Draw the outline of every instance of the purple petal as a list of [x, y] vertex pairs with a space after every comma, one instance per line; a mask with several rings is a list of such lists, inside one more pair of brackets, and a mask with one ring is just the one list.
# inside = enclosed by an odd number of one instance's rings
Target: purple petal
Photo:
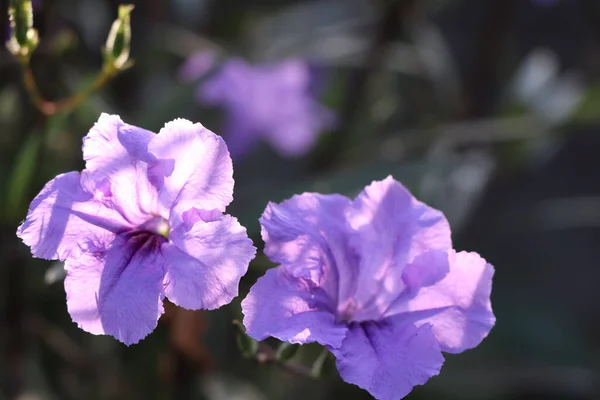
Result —
[[[154, 133], [122, 122], [118, 116], [102, 114], [98, 121], [84, 139], [83, 152], [86, 168], [82, 173], [82, 183], [87, 191], [92, 193], [110, 207], [115, 209], [127, 220], [136, 225], [142, 224], [149, 216], [160, 213], [157, 201], [157, 190], [151, 183], [149, 179], [148, 162], [152, 162], [153, 158], [148, 154], [148, 145], [152, 139], [156, 137]], [[164, 218], [168, 217], [168, 213], [161, 213]]]
[[17, 234], [31, 249], [33, 255], [40, 258], [64, 260], [71, 257], [77, 257], [93, 243], [100, 242], [113, 238], [115, 234], [130, 228], [129, 223], [120, 216], [116, 211], [106, 207], [103, 203], [95, 199], [92, 194], [85, 192], [80, 183], [80, 174], [76, 172], [69, 172], [58, 176], [46, 184], [42, 190], [31, 203], [26, 219], [18, 229]]
[[421, 288], [433, 285], [443, 279], [448, 273], [450, 267], [447, 252], [436, 250], [429, 250], [419, 255], [409, 264], [403, 269], [402, 279], [406, 289], [406, 294], [412, 297], [417, 294]]
[[[334, 121], [331, 111], [322, 106], [310, 93], [310, 73], [308, 65], [300, 60], [288, 60], [275, 64], [263, 66], [251, 65], [240, 59], [231, 59], [225, 63], [221, 69], [198, 89], [197, 96], [201, 102], [225, 107], [228, 112], [228, 128], [226, 132], [226, 139], [231, 148], [238, 148], [243, 145], [235, 143], [242, 138], [247, 143], [255, 142], [262, 138], [266, 139], [279, 154], [285, 157], [296, 157], [304, 155], [315, 145], [322, 130], [332, 127]], [[243, 136], [238, 133], [243, 132]]]
[[320, 128], [315, 128], [313, 120], [308, 119], [297, 121], [288, 118], [289, 125], [286, 127], [274, 127], [266, 136], [275, 150], [280, 156], [290, 158], [300, 157], [309, 152], [316, 144], [318, 140], [320, 132]]
[[156, 328], [158, 319], [163, 312], [162, 297], [163, 265], [165, 261], [156, 249], [161, 244], [155, 241], [160, 240], [146, 235], [134, 237], [117, 237], [106, 251], [100, 248], [83, 254], [79, 259], [68, 259], [65, 265], [67, 272], [65, 283], [68, 310], [73, 320], [82, 329], [94, 334], [110, 334], [127, 345], [137, 343]]
[[205, 50], [192, 55], [192, 56], [187, 59], [178, 72], [179, 79], [184, 82], [191, 82], [197, 80], [212, 68], [216, 60], [216, 54], [209, 50]]
[[165, 281], [165, 294], [172, 302], [186, 309], [214, 309], [228, 303], [238, 295], [238, 287], [241, 277], [246, 273], [249, 263], [254, 257], [256, 251], [244, 228], [238, 223], [237, 219], [228, 215], [216, 215], [212, 213], [194, 211], [183, 214], [184, 222], [173, 230], [169, 237], [171, 243], [164, 245], [162, 249], [165, 258], [169, 260], [166, 270]]
[[356, 291], [347, 295], [352, 298], [355, 308], [359, 310], [354, 315], [353, 320], [360, 321], [380, 318], [381, 312], [407, 287], [402, 277], [405, 266], [412, 263], [423, 252], [433, 250], [445, 252], [451, 248], [451, 241], [449, 224], [442, 213], [415, 199], [405, 187], [390, 176], [382, 181], [377, 181], [366, 187], [355, 200], [348, 215], [349, 223], [354, 232], [350, 239], [350, 243], [360, 257]]
[[260, 219], [262, 230], [262, 237], [265, 243], [265, 254], [274, 262], [281, 263], [292, 275], [309, 279], [324, 290], [331, 300], [332, 308], [336, 304], [340, 293], [346, 293], [355, 285], [354, 280], [355, 275], [354, 264], [346, 245], [347, 227], [344, 215], [351, 203], [348, 198], [338, 195], [323, 195], [311, 193], [294, 196], [280, 204], [269, 203]]
[[149, 145], [149, 150], [152, 155], [163, 162], [167, 160], [173, 162], [173, 169], [164, 178], [163, 184], [160, 188], [159, 199], [163, 208], [170, 209], [179, 215], [192, 208], [208, 210], [218, 209], [223, 212], [233, 198], [233, 187], [234, 183], [232, 163], [227, 147], [222, 139], [198, 123], [194, 124], [184, 119], [177, 119], [165, 125]]
[[83, 156], [86, 163], [86, 169], [93, 172], [102, 172], [104, 176], [109, 176], [114, 173], [118, 173], [122, 169], [129, 168], [134, 161], [149, 161], [148, 154], [148, 144], [156, 135], [150, 131], [124, 123], [119, 116], [104, 114], [104, 112], [83, 140]]
[[409, 318], [419, 324], [430, 324], [440, 344], [442, 351], [453, 353], [458, 353], [476, 346], [486, 337], [495, 323], [495, 318], [492, 311], [490, 299], [492, 279], [495, 269], [476, 253], [458, 252], [451, 251], [449, 255], [450, 271], [444, 279], [431, 286], [422, 288], [416, 297], [395, 308], [394, 313], [406, 313], [403, 318]]
[[546, 7], [553, 6], [559, 3], [560, 0], [532, 0], [533, 3], [539, 6]]
[[440, 370], [444, 360], [436, 339], [428, 325], [417, 327], [412, 324], [404, 324], [399, 320], [388, 319], [377, 323], [372, 322], [356, 323], [351, 326], [340, 348], [331, 350], [337, 359], [337, 367], [341, 377], [347, 382], [355, 384], [368, 391], [371, 395], [380, 400], [398, 400], [411, 392], [414, 386], [423, 384], [430, 378], [438, 374]]
[[313, 282], [306, 278], [293, 276], [284, 267], [278, 267], [267, 271], [263, 277], [259, 278], [242, 303], [242, 309], [244, 316], [243, 322], [248, 335], [258, 340], [262, 340], [270, 336], [293, 343], [300, 343], [317, 342], [323, 345], [335, 347], [340, 346], [347, 330], [346, 325], [337, 323], [331, 309], [329, 309], [327, 296]]
[[240, 113], [232, 111], [225, 121], [225, 125], [224, 129], [227, 133], [226, 141], [232, 158], [234, 162], [240, 160], [247, 154], [253, 151], [257, 143], [257, 134], [255, 131], [251, 121], [247, 121], [246, 112]]
[[244, 60], [237, 58], [233, 58], [226, 62], [210, 79], [205, 82], [198, 88], [197, 95], [199, 100], [208, 104], [216, 105], [228, 102], [232, 102], [232, 104], [243, 104], [243, 94], [250, 90], [255, 74], [254, 70]]

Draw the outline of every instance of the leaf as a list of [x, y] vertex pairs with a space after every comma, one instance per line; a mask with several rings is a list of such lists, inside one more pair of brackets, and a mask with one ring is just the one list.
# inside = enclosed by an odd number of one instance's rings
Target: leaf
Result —
[[21, 217], [27, 207], [25, 200], [27, 195], [27, 191], [30, 187], [36, 168], [36, 163], [42, 142], [42, 135], [37, 132], [33, 132], [24, 144], [17, 155], [14, 167], [7, 183], [7, 188], [5, 202], [5, 209], [6, 211], [5, 218], [9, 220], [13, 219], [17, 216]]
[[300, 345], [296, 344], [292, 344], [287, 342], [283, 342], [278, 348], [276, 354], [276, 359], [280, 361], [287, 361], [294, 357], [297, 353]]
[[236, 340], [237, 345], [241, 353], [244, 358], [252, 358], [257, 354], [259, 345], [258, 341], [257, 341], [246, 334], [243, 326], [238, 321], [234, 321], [234, 324], [237, 329]]

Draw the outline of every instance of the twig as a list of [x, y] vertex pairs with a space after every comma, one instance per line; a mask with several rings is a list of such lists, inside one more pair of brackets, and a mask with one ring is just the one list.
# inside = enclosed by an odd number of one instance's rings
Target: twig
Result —
[[255, 356], [256, 361], [261, 364], [267, 364], [276, 366], [282, 370], [294, 375], [306, 378], [312, 379], [316, 378], [313, 375], [311, 370], [303, 366], [289, 363], [281, 361], [276, 358], [276, 353], [274, 349], [270, 346], [266, 344], [261, 342], [259, 346], [258, 350]]
[[70, 97], [59, 101], [50, 101], [45, 99], [41, 93], [37, 84], [32, 70], [27, 61], [23, 61], [20, 63], [23, 73], [23, 82], [32, 103], [44, 116], [51, 116], [60, 113], [69, 114], [92, 95], [96, 91], [103, 87], [110, 79], [117, 75], [118, 71], [113, 67], [109, 66], [103, 68], [101, 72], [92, 84], [87, 88], [81, 92]]

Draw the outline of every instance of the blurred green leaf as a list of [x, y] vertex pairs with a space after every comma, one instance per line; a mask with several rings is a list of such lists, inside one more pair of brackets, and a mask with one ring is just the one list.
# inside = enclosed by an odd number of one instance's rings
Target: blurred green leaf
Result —
[[287, 361], [294, 357], [297, 353], [301, 345], [296, 344], [292, 344], [287, 342], [283, 342], [278, 348], [276, 354], [276, 359], [280, 361]]
[[26, 200], [27, 191], [31, 186], [32, 181], [36, 168], [36, 162], [42, 142], [42, 136], [37, 132], [33, 132], [24, 144], [17, 155], [14, 167], [8, 181], [5, 202], [5, 219], [12, 220], [23, 217], [24, 212], [27, 208]]
[[324, 347], [321, 352], [315, 360], [312, 365], [311, 369], [311, 373], [312, 377], [317, 378], [321, 378], [326, 370], [325, 366], [328, 359], [331, 353]]
[[249, 358], [253, 357], [257, 354], [258, 350], [258, 342], [254, 339], [247, 335], [243, 326], [238, 321], [234, 321], [234, 325], [237, 327], [236, 342], [239, 350], [244, 358]]
[[578, 123], [589, 123], [598, 122], [600, 119], [600, 84], [595, 84], [589, 86], [584, 94], [583, 100], [582, 100], [572, 116], [572, 121]]
[[19, 94], [16, 88], [12, 86], [4, 87], [0, 93], [0, 119], [4, 124], [8, 121], [13, 121], [18, 120], [21, 114], [21, 110], [18, 106], [18, 98]]

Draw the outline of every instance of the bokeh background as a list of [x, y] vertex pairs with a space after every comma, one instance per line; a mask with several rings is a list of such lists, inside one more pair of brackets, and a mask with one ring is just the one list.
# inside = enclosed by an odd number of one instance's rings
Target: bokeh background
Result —
[[[311, 380], [241, 357], [232, 320], [240, 317], [240, 299], [214, 312], [191, 312], [169, 306], [156, 331], [135, 346], [126, 347], [110, 337], [92, 336], [78, 329], [66, 311], [62, 264], [33, 258], [14, 233], [34, 195], [58, 173], [82, 169], [81, 140], [102, 112], [119, 114], [125, 121], [155, 131], [177, 116], [200, 122], [218, 134], [226, 132], [225, 109], [202, 103], [196, 89], [233, 56], [268, 65], [293, 57], [308, 63], [313, 94], [336, 115], [336, 123], [321, 132], [315, 145], [301, 157], [283, 157], [264, 140], [235, 163], [235, 200], [227, 211], [240, 219], [260, 248], [258, 219], [268, 200], [280, 201], [302, 191], [338, 192], [352, 197], [373, 180], [392, 174], [423, 200], [444, 211], [452, 224], [455, 247], [479, 252], [496, 267], [492, 298], [498, 324], [479, 347], [459, 355], [448, 355], [441, 374], [415, 390], [407, 398], [451, 400], [600, 399], [600, 1], [587, 0], [139, 0], [132, 14], [132, 56], [136, 65], [108, 83], [69, 115], [44, 116], [30, 104], [16, 60], [4, 49], [0, 50], [0, 399], [366, 399], [369, 394], [342, 381], [327, 363], [323, 379]], [[117, 11], [118, 1], [90, 0], [36, 0], [35, 23], [42, 40], [30, 63], [43, 95], [50, 100], [65, 98], [89, 85], [102, 66], [101, 48]], [[207, 71], [185, 81], [180, 70], [189, 57], [209, 51], [219, 55]], [[241, 284], [241, 299], [254, 281], [273, 265], [260, 252]], [[320, 349], [305, 345], [291, 363], [310, 365]], [[0, 32], [7, 32], [8, 18], [0, 18]], [[9, 1], [3, 0], [0, 12], [5, 16]]]

